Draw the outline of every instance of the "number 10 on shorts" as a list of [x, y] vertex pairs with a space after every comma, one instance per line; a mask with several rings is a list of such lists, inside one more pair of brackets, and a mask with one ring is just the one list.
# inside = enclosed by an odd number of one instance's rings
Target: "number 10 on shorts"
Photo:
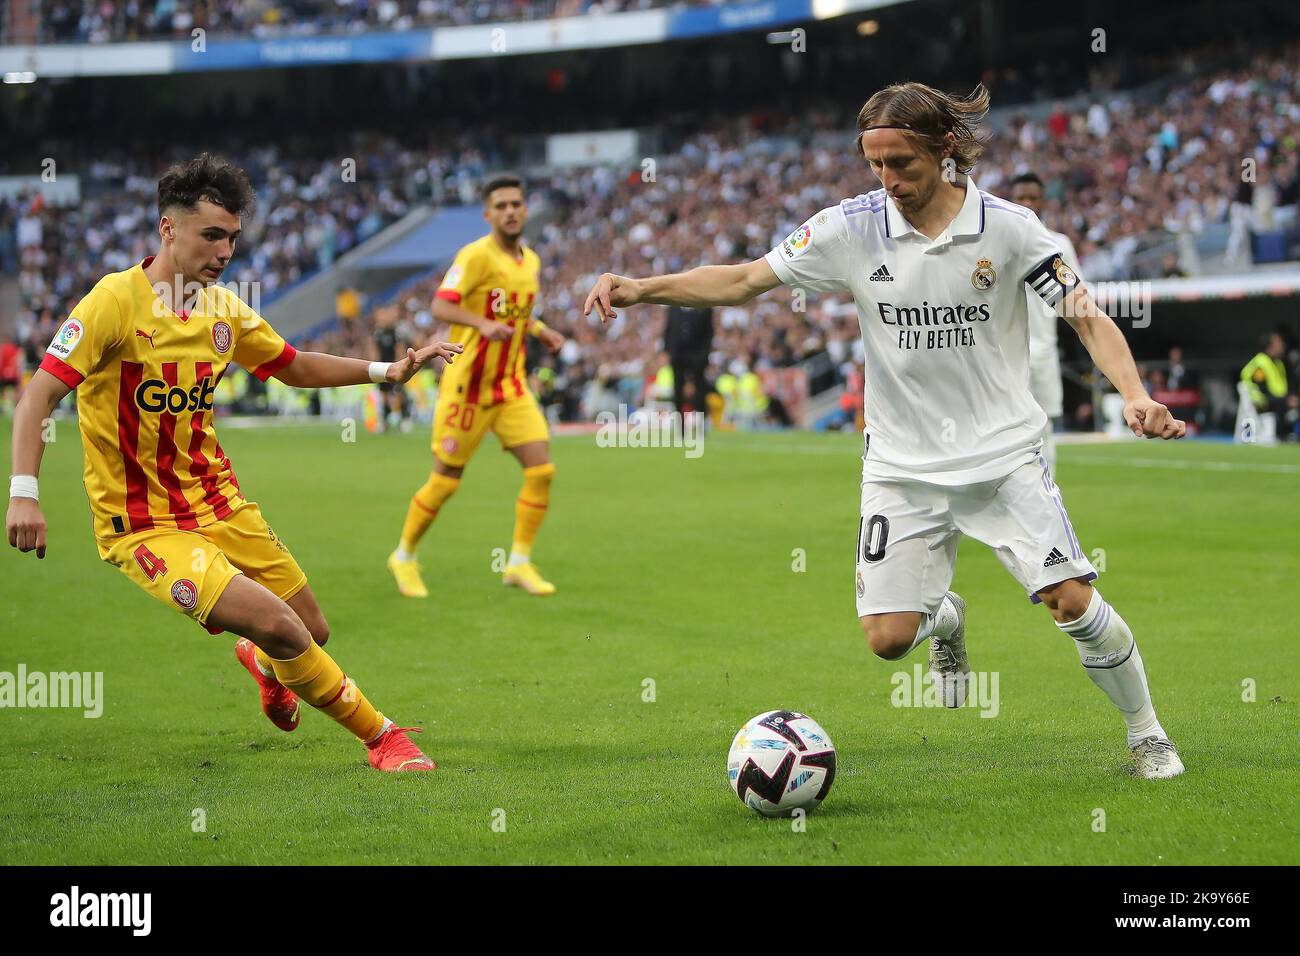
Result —
[[889, 519], [883, 515], [877, 514], [867, 518], [860, 518], [857, 553], [858, 559], [870, 562], [880, 561], [884, 556], [889, 534]]

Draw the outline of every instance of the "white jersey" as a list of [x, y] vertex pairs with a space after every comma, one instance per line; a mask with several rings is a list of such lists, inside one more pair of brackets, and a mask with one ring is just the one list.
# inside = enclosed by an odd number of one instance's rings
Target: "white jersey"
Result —
[[1051, 307], [1077, 282], [1052, 236], [1030, 210], [981, 192], [972, 178], [967, 180], [965, 202], [948, 228], [934, 242], [915, 231], [882, 188], [820, 211], [765, 257], [782, 283], [811, 291], [844, 291], [855, 297], [866, 359], [864, 410], [866, 424], [865, 478], [921, 480], [944, 485], [960, 485], [1002, 477], [1035, 458], [1047, 420], [1029, 390], [1029, 335], [1025, 283]]
[[[1031, 371], [1031, 394], [1051, 419], [1063, 415], [1063, 395], [1058, 347], [1058, 317], [1055, 311], [1027, 287], [1025, 291], [1028, 302], [1030, 339], [1029, 344]], [[1067, 267], [1082, 281], [1076, 250], [1066, 235], [1048, 230], [1049, 234], [1057, 243]]]

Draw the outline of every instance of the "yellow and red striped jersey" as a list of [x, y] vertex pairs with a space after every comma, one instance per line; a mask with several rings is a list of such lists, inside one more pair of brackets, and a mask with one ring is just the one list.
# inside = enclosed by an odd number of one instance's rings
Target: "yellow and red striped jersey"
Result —
[[297, 352], [233, 292], [219, 285], [205, 287], [188, 316], [177, 315], [159, 298], [144, 271], [151, 258], [128, 270], [104, 276], [71, 312], [48, 349], [40, 367], [77, 391], [77, 408], [84, 453], [84, 479], [101, 554], [106, 553], [104, 542], [113, 536], [160, 527], [194, 529], [227, 518], [242, 497], [233, 469], [217, 438], [212, 418], [215, 387], [233, 360], [263, 381], [290, 363]]
[[441, 391], [455, 396], [458, 401], [486, 406], [523, 396], [526, 392], [526, 381], [524, 336], [529, 332], [538, 291], [539, 257], [530, 247], [524, 246], [522, 258], [517, 260], [489, 234], [460, 248], [437, 293], [437, 297], [460, 305], [468, 311], [514, 327], [514, 334], [505, 341], [485, 341], [476, 328], [452, 324], [451, 339], [465, 346], [463, 354], [443, 371]]

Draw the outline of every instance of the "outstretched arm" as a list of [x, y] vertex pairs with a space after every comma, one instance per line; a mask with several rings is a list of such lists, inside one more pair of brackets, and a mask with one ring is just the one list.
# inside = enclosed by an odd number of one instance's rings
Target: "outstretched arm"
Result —
[[23, 552], [35, 550], [38, 558], [44, 558], [46, 549], [46, 524], [39, 502], [36, 484], [44, 449], [42, 434], [44, 423], [52, 414], [55, 408], [70, 390], [66, 384], [48, 372], [38, 368], [16, 407], [12, 443], [12, 475], [9, 504], [6, 521], [6, 531], [9, 544]]
[[1122, 333], [1111, 318], [1098, 306], [1082, 285], [1078, 285], [1063, 298], [1058, 310], [1078, 334], [1094, 362], [1125, 400], [1124, 415], [1126, 423], [1137, 437], [1172, 439], [1182, 438], [1186, 432], [1185, 423], [1173, 417], [1166, 406], [1154, 401], [1143, 388], [1132, 354]]
[[589, 315], [594, 307], [598, 307], [601, 320], [616, 318], [614, 309], [642, 303], [694, 307], [706, 307], [743, 304], [781, 283], [765, 257], [744, 264], [699, 267], [684, 273], [637, 279], [606, 273], [601, 276], [586, 299], [582, 315]]
[[320, 388], [364, 384], [374, 381], [405, 383], [435, 357], [441, 357], [450, 365], [454, 356], [463, 350], [463, 346], [453, 343], [439, 342], [418, 350], [408, 349], [404, 357], [393, 363], [372, 363], [359, 359], [336, 356], [328, 353], [299, 351], [287, 366], [275, 373], [276, 378], [288, 385], [300, 388]]

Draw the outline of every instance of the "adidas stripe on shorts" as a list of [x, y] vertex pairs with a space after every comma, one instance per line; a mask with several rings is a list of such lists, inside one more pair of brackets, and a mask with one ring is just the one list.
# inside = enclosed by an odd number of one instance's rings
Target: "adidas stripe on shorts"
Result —
[[896, 611], [934, 613], [952, 584], [959, 537], [964, 534], [988, 545], [1035, 603], [1037, 590], [1071, 578], [1093, 579], [1097, 576], [1070, 523], [1062, 498], [1040, 454], [1004, 478], [954, 487], [916, 481], [866, 478], [863, 482], [856, 562], [857, 611], [859, 616]]

